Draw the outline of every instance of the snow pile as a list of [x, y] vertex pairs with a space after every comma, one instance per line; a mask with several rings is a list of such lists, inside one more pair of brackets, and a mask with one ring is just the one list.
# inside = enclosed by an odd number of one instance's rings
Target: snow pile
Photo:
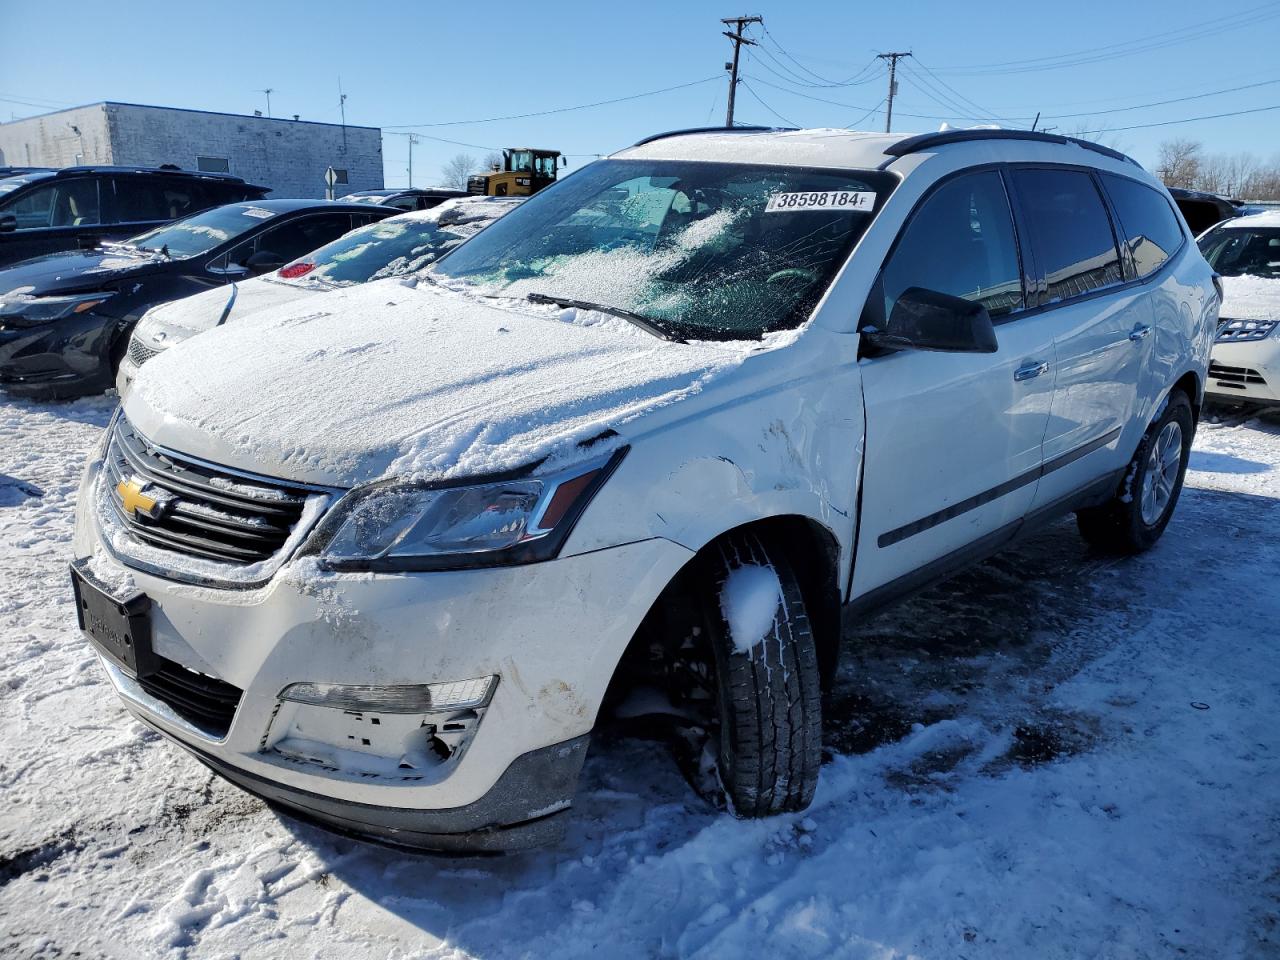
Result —
[[692, 395], [740, 364], [761, 343], [679, 344], [661, 340], [619, 319], [509, 301], [485, 301], [423, 282], [414, 288], [387, 279], [328, 294], [321, 301], [266, 310], [188, 341], [145, 364], [124, 405], [136, 428], [154, 442], [233, 467], [302, 481], [344, 486], [392, 475], [439, 479], [525, 467], [553, 454], [573, 455], [579, 445], [648, 412]]
[[1220, 314], [1223, 318], [1261, 320], [1280, 320], [1280, 279], [1250, 275], [1228, 276], [1221, 277], [1224, 293]]
[[770, 635], [773, 630], [775, 617], [782, 600], [782, 588], [776, 572], [772, 566], [756, 564], [745, 564], [730, 571], [721, 588], [720, 606], [723, 617], [728, 626], [731, 643], [738, 653], [748, 653]]
[[[1280, 946], [1280, 847], [1275, 806], [1280, 747], [1274, 716], [1280, 653], [1280, 417], [1200, 426], [1182, 501], [1160, 545], [1140, 558], [1102, 558], [1083, 547], [1069, 518], [979, 568], [849, 632], [825, 711], [828, 755], [811, 810], [755, 822], [734, 820], [693, 795], [663, 744], [599, 726], [561, 846], [507, 857], [415, 856], [334, 836], [270, 811], [128, 716], [76, 626], [66, 569], [79, 468], [112, 412], [105, 399], [44, 406], [0, 397], [0, 473], [40, 493], [0, 504], [0, 846], [0, 956], [127, 960], [320, 956], [356, 960], [556, 957], [649, 960], [654, 957], [1035, 960], [1275, 957]], [[650, 716], [664, 707], [651, 699], [631, 705]]]

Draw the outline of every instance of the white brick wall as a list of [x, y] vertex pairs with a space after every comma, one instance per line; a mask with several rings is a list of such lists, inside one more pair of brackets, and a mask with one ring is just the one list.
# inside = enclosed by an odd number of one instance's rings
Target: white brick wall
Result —
[[[0, 125], [0, 165], [64, 166], [74, 163], [83, 143], [84, 162], [148, 166], [172, 163], [189, 170], [197, 170], [197, 156], [227, 158], [230, 173], [271, 188], [273, 197], [324, 197], [324, 170], [329, 166], [348, 169], [348, 184], [336, 187], [336, 195], [384, 186], [380, 129], [346, 126], [335, 125], [114, 103], [105, 103]], [[71, 128], [72, 123], [82, 131], [78, 138]]]

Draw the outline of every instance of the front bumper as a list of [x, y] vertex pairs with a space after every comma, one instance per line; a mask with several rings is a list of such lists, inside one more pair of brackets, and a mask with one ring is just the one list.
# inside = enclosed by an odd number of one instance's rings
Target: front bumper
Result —
[[1237, 343], [1214, 343], [1206, 385], [1206, 394], [1216, 400], [1253, 403], [1280, 404], [1280, 337], [1273, 335], [1262, 340]]
[[70, 397], [103, 392], [111, 386], [110, 349], [120, 321], [91, 311], [32, 328], [0, 327], [0, 387], [15, 395], [39, 397]]
[[[214, 731], [190, 720], [104, 659], [110, 680], [132, 713], [231, 780], [281, 807], [334, 829], [383, 842], [440, 849], [499, 849], [544, 840], [554, 832], [550, 818], [568, 808], [589, 733], [616, 664], [653, 601], [693, 553], [667, 540], [655, 539], [524, 566], [398, 575], [332, 574], [306, 559], [289, 562], [264, 585], [236, 590], [193, 586], [125, 566], [111, 554], [94, 513], [97, 464], [87, 470], [77, 515], [75, 554], [105, 582], [129, 581], [151, 599], [153, 645], [164, 660], [240, 692], [226, 729]], [[293, 748], [300, 710], [279, 696], [292, 683], [395, 685], [445, 682], [496, 675], [496, 686], [463, 751], [443, 762], [398, 770], [394, 752], [381, 756], [377, 736], [396, 732], [395, 721], [365, 716], [337, 710], [323, 726], [329, 739], [306, 757]], [[346, 739], [358, 745], [364, 730], [373, 741], [361, 755], [342, 749]], [[542, 824], [512, 832], [512, 826]]]

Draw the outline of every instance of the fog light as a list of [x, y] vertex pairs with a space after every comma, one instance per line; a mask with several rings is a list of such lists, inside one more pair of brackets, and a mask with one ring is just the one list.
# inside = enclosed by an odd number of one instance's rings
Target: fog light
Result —
[[497, 676], [430, 684], [404, 685], [351, 685], [305, 682], [291, 684], [280, 693], [281, 700], [351, 711], [396, 714], [418, 714], [459, 709], [475, 709], [486, 705], [496, 684]]

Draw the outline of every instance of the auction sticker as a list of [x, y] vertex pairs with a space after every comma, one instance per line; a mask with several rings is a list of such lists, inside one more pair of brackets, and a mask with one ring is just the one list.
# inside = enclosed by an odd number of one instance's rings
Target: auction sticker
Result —
[[242, 211], [243, 215], [259, 219], [268, 219], [275, 216], [275, 212], [273, 211], [258, 207], [250, 206]]
[[873, 209], [876, 197], [875, 192], [849, 191], [829, 191], [827, 192], [792, 192], [772, 194], [769, 198], [764, 212], [789, 212], [803, 210], [840, 210], [869, 211]]

